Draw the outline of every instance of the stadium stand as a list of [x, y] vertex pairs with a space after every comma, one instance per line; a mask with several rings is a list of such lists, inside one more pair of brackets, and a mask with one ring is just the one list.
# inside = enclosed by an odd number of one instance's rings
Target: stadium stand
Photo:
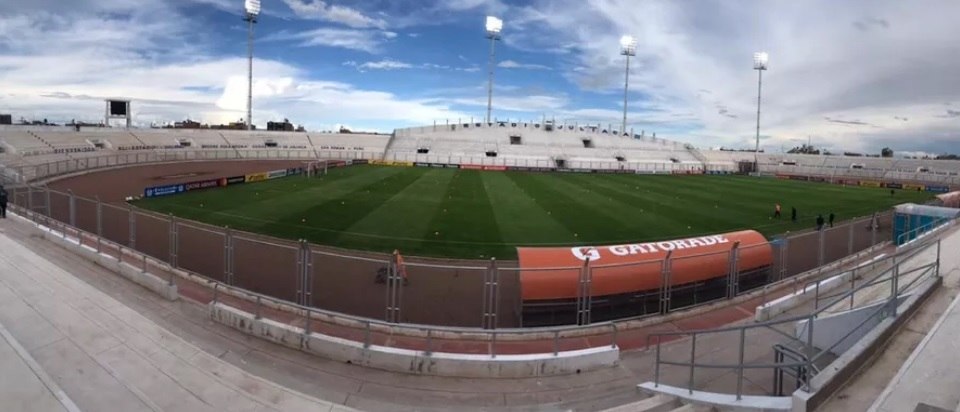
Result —
[[[194, 129], [135, 129], [83, 128], [79, 132], [69, 127], [41, 126], [0, 126], [0, 156], [8, 166], [37, 164], [124, 152], [179, 150], [229, 150], [237, 157], [247, 157], [246, 152], [260, 150], [306, 151], [318, 158], [362, 158], [393, 161], [577, 169], [634, 171], [640, 173], [734, 173], [740, 170], [740, 163], [754, 163], [754, 153], [698, 149], [682, 143], [643, 135], [621, 136], [597, 126], [564, 125], [509, 122], [498, 122], [490, 125], [467, 123], [398, 129], [390, 136], [369, 134], [276, 132]], [[762, 153], [758, 155], [760, 173], [766, 175], [795, 175], [821, 178], [828, 181], [839, 178], [882, 180], [950, 185], [960, 185], [960, 161]]]
[[703, 171], [703, 164], [689, 148], [681, 143], [644, 136], [621, 136], [596, 126], [563, 125], [531, 123], [499, 122], [493, 124], [469, 123], [409, 128], [396, 130], [386, 160], [417, 162], [434, 162], [514, 166], [650, 171], [666, 172], [679, 171]]

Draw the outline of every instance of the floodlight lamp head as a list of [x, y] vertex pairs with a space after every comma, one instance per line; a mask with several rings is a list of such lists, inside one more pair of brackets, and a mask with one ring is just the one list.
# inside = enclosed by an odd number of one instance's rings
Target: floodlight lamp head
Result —
[[635, 56], [637, 47], [637, 40], [633, 36], [627, 35], [623, 35], [620, 40], [621, 52], [622, 55], [631, 56]]
[[245, 0], [245, 9], [246, 13], [250, 16], [254, 16], [254, 17], [259, 15], [261, 10], [261, 0]]
[[768, 65], [768, 54], [765, 52], [758, 52], [754, 54], [754, 70], [766, 70]]
[[497, 17], [491, 16], [487, 16], [485, 26], [486, 32], [488, 37], [493, 38], [497, 38], [499, 37], [503, 27], [503, 21]]

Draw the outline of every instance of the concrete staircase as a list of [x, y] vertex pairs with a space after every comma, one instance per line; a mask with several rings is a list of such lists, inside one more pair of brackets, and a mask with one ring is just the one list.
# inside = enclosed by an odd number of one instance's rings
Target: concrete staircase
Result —
[[715, 411], [714, 407], [690, 404], [683, 404], [679, 398], [673, 396], [663, 395], [655, 395], [642, 400], [608, 409], [603, 412], [711, 412]]

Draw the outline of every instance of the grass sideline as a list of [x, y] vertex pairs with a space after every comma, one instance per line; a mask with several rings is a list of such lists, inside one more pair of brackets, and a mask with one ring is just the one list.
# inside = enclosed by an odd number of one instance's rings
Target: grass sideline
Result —
[[[345, 248], [389, 252], [397, 248], [406, 255], [480, 259], [487, 258], [516, 259], [516, 245], [552, 245], [617, 244], [686, 237], [753, 228], [768, 236], [813, 227], [817, 214], [836, 213], [838, 221], [871, 214], [900, 203], [926, 201], [933, 194], [898, 190], [892, 197], [888, 189], [849, 187], [819, 183], [734, 176], [695, 175], [691, 176], [504, 172], [364, 165], [330, 170], [328, 175], [316, 178], [294, 177], [137, 201], [136, 206], [192, 220], [290, 239], [306, 239], [316, 243]], [[783, 205], [783, 219], [771, 219], [776, 201]], [[790, 207], [799, 209], [799, 223], [790, 223]]]

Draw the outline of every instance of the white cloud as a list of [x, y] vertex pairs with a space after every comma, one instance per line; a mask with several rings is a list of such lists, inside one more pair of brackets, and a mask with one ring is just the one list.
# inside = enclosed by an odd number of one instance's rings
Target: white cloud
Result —
[[300, 46], [307, 47], [314, 46], [331, 47], [375, 53], [380, 51], [382, 43], [392, 37], [388, 33], [374, 30], [365, 30], [330, 28], [325, 27], [311, 30], [293, 33], [287, 32], [279, 32], [267, 36], [262, 40], [267, 42], [278, 41], [296, 41]]
[[[953, 80], [960, 69], [960, 55], [954, 52], [957, 32], [953, 16], [960, 14], [960, 3], [946, 0], [921, 0], [910, 2], [858, 0], [840, 3], [824, 0], [785, 2], [708, 0], [694, 3], [657, 0], [639, 2], [628, 0], [541, 0], [513, 9], [503, 40], [516, 49], [576, 51], [556, 58], [580, 69], [563, 71], [564, 76], [584, 91], [615, 94], [622, 88], [623, 57], [618, 55], [618, 37], [627, 32], [639, 39], [638, 56], [632, 60], [631, 83], [632, 95], [660, 101], [666, 120], [674, 114], [679, 120], [672, 125], [682, 135], [674, 137], [703, 145], [749, 145], [755, 125], [757, 78], [750, 65], [753, 51], [764, 50], [771, 54], [770, 70], [764, 73], [762, 132], [771, 150], [798, 137], [814, 136], [837, 147], [864, 150], [883, 144], [931, 151], [935, 148], [949, 149], [949, 140], [956, 141], [958, 123], [938, 104], [960, 100], [960, 84]], [[858, 127], [829, 121], [825, 118], [859, 120], [877, 127]]]
[[505, 60], [498, 63], [497, 67], [511, 69], [517, 69], [540, 70], [552, 70], [549, 66], [538, 64], [524, 63], [520, 63], [513, 60]]
[[339, 24], [354, 28], [368, 28], [385, 29], [388, 25], [383, 19], [370, 17], [366, 15], [359, 10], [345, 6], [329, 4], [321, 0], [283, 0], [298, 17], [305, 19], [312, 19]]
[[348, 66], [355, 67], [359, 70], [363, 71], [370, 70], [390, 70], [409, 69], [415, 67], [408, 63], [390, 59], [384, 59], [379, 61], [371, 61], [362, 63], [358, 63], [354, 61], [348, 61], [343, 63], [343, 65]]
[[[104, 97], [123, 97], [132, 99], [135, 125], [146, 125], [189, 118], [216, 123], [238, 120], [245, 116], [246, 94], [246, 59], [242, 57], [224, 57], [205, 54], [212, 49], [207, 43], [190, 43], [181, 37], [188, 27], [180, 24], [189, 21], [172, 10], [165, 10], [171, 13], [170, 23], [151, 24], [152, 18], [78, 13], [67, 16], [40, 13], [0, 18], [0, 112], [13, 114], [17, 118], [46, 118], [56, 122], [67, 122], [74, 119], [94, 122], [102, 119]], [[444, 104], [404, 98], [391, 93], [316, 79], [307, 70], [277, 61], [257, 59], [254, 64], [254, 123], [264, 127], [268, 120], [288, 118], [311, 129], [326, 125], [342, 123], [381, 130], [412, 124], [426, 124], [438, 118], [463, 116]], [[89, 30], [91, 37], [80, 35]]]

